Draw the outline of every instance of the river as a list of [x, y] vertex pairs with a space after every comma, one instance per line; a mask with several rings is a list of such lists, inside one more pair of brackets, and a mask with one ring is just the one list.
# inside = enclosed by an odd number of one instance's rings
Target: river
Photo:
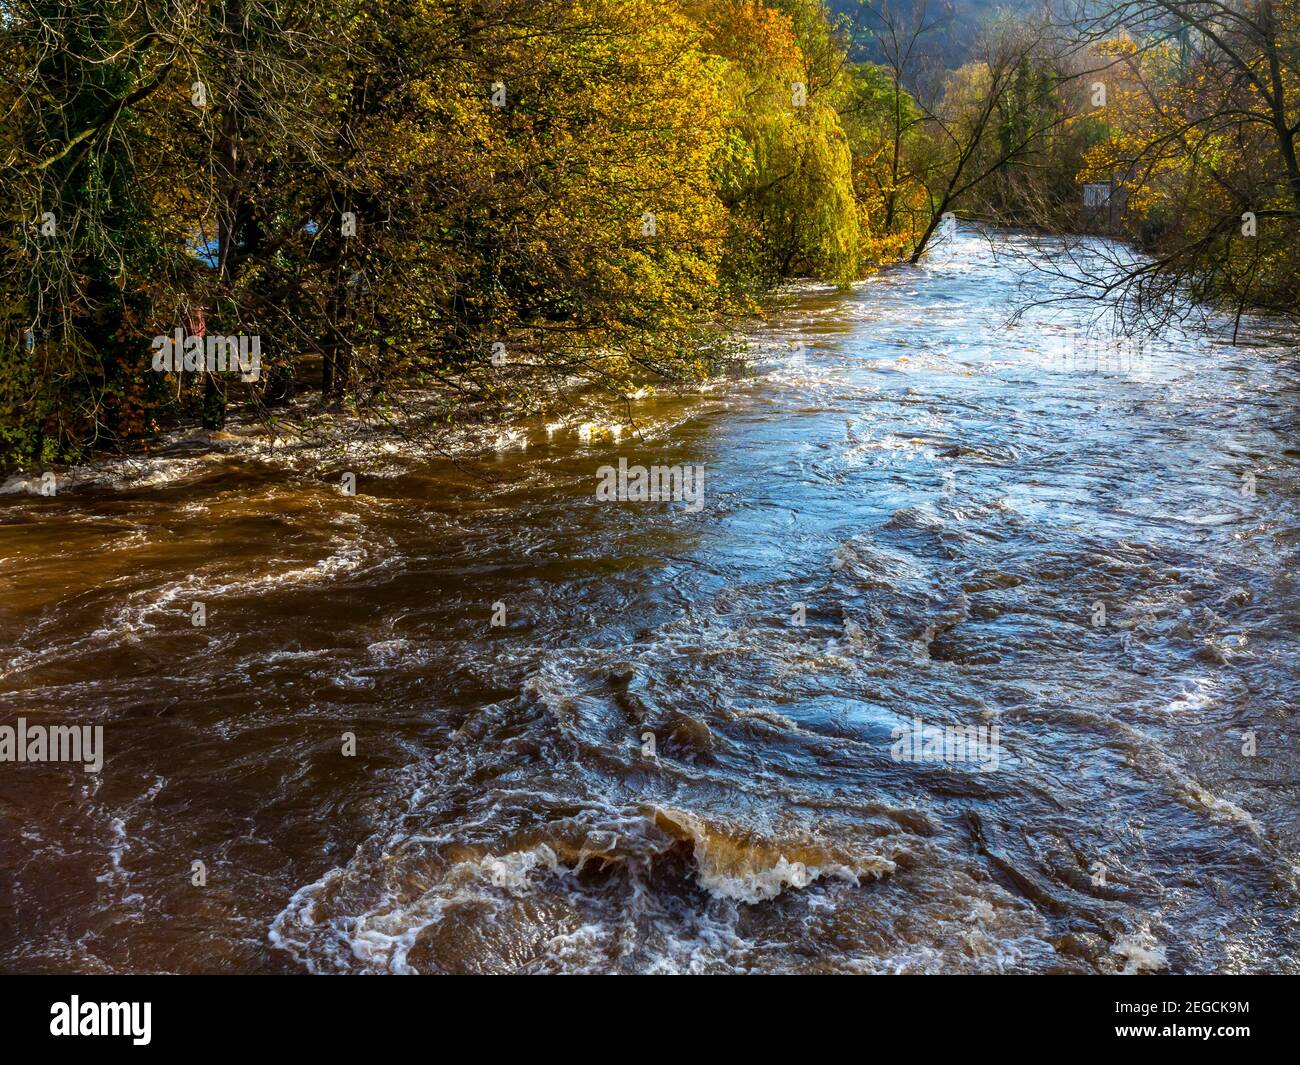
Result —
[[[1300, 387], [1293, 350], [1263, 341], [1240, 347], [1171, 332], [1136, 349], [1088, 339], [1082, 309], [1041, 309], [1009, 322], [1016, 301], [1051, 291], [1024, 263], [1053, 249], [961, 229], [918, 266], [891, 269], [845, 293], [809, 285], [752, 335], [755, 371], [689, 394], [640, 398], [616, 440], [588, 410], [506, 431], [487, 457], [461, 463], [392, 442], [355, 451], [226, 447], [122, 461], [46, 496], [11, 488], [0, 500], [0, 723], [103, 725], [104, 765], [0, 763], [0, 969], [27, 972], [1298, 972], [1297, 585]], [[628, 464], [704, 467], [701, 504], [598, 501], [598, 468]]]

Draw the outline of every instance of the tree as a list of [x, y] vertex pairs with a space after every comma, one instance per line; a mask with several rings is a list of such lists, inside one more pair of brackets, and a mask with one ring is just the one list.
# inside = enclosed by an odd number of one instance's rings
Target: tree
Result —
[[167, 269], [167, 249], [158, 241], [140, 175], [139, 155], [146, 150], [140, 108], [157, 96], [186, 49], [190, 14], [186, 5], [165, 3], [149, 9], [129, 3], [21, 0], [6, 5], [2, 42], [4, 139], [0, 147], [0, 195], [10, 212], [3, 246], [3, 321], [0, 326], [0, 438], [5, 454], [36, 455], [47, 461], [75, 453], [78, 442], [105, 445], [142, 432], [151, 395], [161, 383], [146, 376], [149, 348], [141, 328], [152, 312], [147, 279]]
[[1107, 56], [1115, 73], [1104, 114], [1110, 135], [1089, 153], [1083, 180], [1114, 180], [1126, 197], [1125, 227], [1140, 243], [1148, 256], [1110, 255], [1100, 267], [1075, 261], [1087, 297], [1116, 299], [1131, 325], [1151, 327], [1194, 311], [1188, 297], [1240, 314], [1251, 308], [1294, 317], [1300, 304], [1294, 285], [1300, 218], [1300, 174], [1296, 139], [1300, 132], [1300, 27], [1294, 0], [1227, 5], [1199, 0], [1144, 0], [1074, 10], [1074, 38]]

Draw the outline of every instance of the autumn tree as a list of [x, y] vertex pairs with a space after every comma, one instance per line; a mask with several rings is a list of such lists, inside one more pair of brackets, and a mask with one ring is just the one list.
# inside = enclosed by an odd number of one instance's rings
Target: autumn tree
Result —
[[1103, 116], [1109, 135], [1089, 153], [1082, 181], [1113, 182], [1125, 198], [1124, 226], [1148, 254], [1138, 259], [1112, 253], [1099, 268], [1078, 260], [1071, 265], [1083, 280], [1084, 294], [1117, 300], [1133, 324], [1153, 326], [1193, 308], [1188, 297], [1239, 315], [1250, 308], [1294, 317], [1300, 305], [1294, 278], [1300, 275], [1300, 165], [1297, 161], [1297, 138], [1300, 134], [1300, 20], [1294, 0], [1259, 0], [1238, 5], [1178, 0], [1144, 0], [1076, 8], [1071, 25], [1075, 38], [1107, 57], [1112, 72]]
[[709, 0], [689, 6], [723, 86], [727, 141], [717, 165], [719, 192], [729, 214], [728, 273], [740, 289], [756, 290], [797, 273], [846, 283], [859, 275], [861, 222], [853, 187], [852, 154], [837, 110], [847, 91], [845, 45], [828, 22], [829, 15], [820, 4], [785, 5], [789, 11], [736, 0]]
[[[0, 435], [7, 461], [59, 458], [87, 445], [127, 445], [178, 419], [219, 429], [233, 400], [268, 416], [395, 418], [407, 397], [436, 397], [419, 417], [462, 418], [539, 408], [579, 380], [622, 394], [645, 380], [683, 381], [714, 373], [726, 351], [725, 318], [788, 277], [809, 276], [846, 284], [898, 248], [872, 238], [887, 181], [873, 201], [859, 150], [877, 123], [879, 81], [847, 60], [847, 37], [822, 0], [220, 0], [144, 5], [13, 0], [1, 20], [0, 192], [10, 208], [0, 289]], [[181, 332], [257, 336], [261, 342], [261, 380], [246, 382], [208, 366], [151, 367], [151, 338]], [[304, 384], [314, 385], [324, 407], [307, 401]]]

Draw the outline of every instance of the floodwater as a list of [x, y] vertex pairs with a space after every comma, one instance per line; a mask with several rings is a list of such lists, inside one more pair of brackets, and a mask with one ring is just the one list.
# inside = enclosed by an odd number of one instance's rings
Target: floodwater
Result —
[[[1300, 383], [1292, 350], [1167, 335], [1138, 350], [1087, 339], [1081, 312], [1039, 310], [1009, 324], [1014, 301], [1050, 290], [1008, 252], [1042, 255], [1019, 238], [960, 232], [919, 267], [891, 270], [844, 293], [809, 286], [753, 334], [756, 372], [690, 395], [640, 398], [616, 440], [590, 411], [504, 433], [486, 456], [458, 464], [404, 445], [275, 449], [255, 443], [109, 463], [43, 497], [12, 481], [0, 499], [0, 724], [103, 726], [103, 770], [66, 763], [0, 762], [0, 969], [23, 972], [1298, 972], [1297, 575]], [[597, 500], [598, 469], [628, 464], [704, 466], [701, 503]]]

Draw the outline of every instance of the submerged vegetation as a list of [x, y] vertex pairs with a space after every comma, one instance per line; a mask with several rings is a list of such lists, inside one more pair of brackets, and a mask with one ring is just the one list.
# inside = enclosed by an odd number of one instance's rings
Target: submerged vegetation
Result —
[[[722, 323], [792, 276], [846, 285], [885, 263], [919, 257], [948, 212], [1063, 231], [1082, 225], [1079, 184], [1104, 182], [1127, 202], [1113, 225], [1155, 250], [1160, 268], [1128, 280], [1288, 312], [1296, 306], [1296, 217], [1300, 217], [1295, 4], [1259, 2], [1236, 8], [1167, 0], [989, 22], [961, 65], [925, 58], [934, 23], [919, 2], [840, 15], [822, 0], [168, 0], [0, 0], [0, 199], [7, 213], [0, 244], [0, 464], [69, 461], [94, 448], [130, 448], [185, 418], [218, 429], [232, 405], [299, 411], [310, 392], [328, 409], [382, 419], [414, 388], [446, 393], [442, 413], [537, 409], [575, 379], [625, 394], [647, 381], [688, 381], [713, 374], [726, 353]], [[260, 338], [256, 374], [219, 373], [203, 362], [155, 365], [155, 338], [190, 335]], [[1246, 245], [1237, 230], [1249, 210], [1260, 239]]]

